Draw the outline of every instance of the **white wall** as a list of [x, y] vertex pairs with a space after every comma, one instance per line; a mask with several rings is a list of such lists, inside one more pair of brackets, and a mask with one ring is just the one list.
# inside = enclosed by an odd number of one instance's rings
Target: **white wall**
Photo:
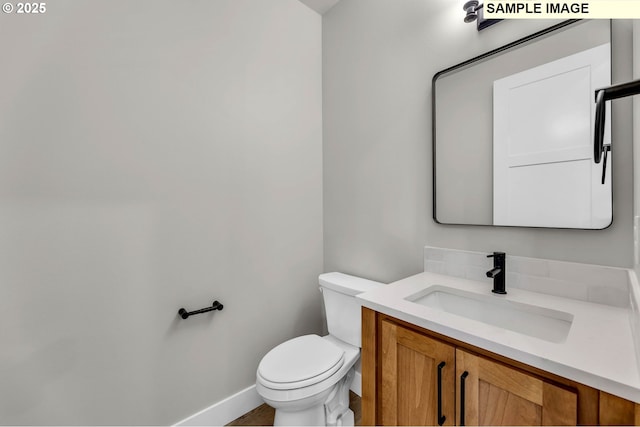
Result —
[[[316, 278], [322, 270], [321, 17], [295, 0], [135, 0], [57, 0], [40, 16], [0, 14], [0, 82], [0, 220], [0, 424], [160, 425], [173, 423], [254, 383], [257, 362], [272, 346], [292, 336], [321, 331], [321, 301]], [[177, 318], [178, 308], [199, 309], [215, 300], [223, 302], [225, 310], [184, 320]]]
[[[613, 108], [614, 223], [610, 228], [600, 231], [533, 229], [437, 225], [432, 219], [431, 138], [431, 79], [436, 72], [551, 25], [558, 21], [504, 21], [481, 32], [476, 31], [475, 26], [463, 23], [462, 2], [447, 0], [343, 0], [323, 16], [323, 33], [324, 225], [325, 270], [339, 270], [383, 281], [394, 280], [422, 271], [423, 245], [489, 252], [499, 249], [515, 255], [628, 267], [632, 265], [632, 198], [631, 117], [630, 100], [618, 100]], [[613, 82], [628, 81], [631, 76], [631, 22], [616, 21], [613, 34]]]

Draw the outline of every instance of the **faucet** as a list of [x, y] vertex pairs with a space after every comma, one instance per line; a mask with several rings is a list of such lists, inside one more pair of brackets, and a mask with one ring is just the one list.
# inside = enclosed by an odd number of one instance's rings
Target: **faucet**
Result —
[[486, 277], [495, 279], [494, 280], [493, 288], [492, 292], [498, 294], [507, 294], [506, 289], [505, 279], [506, 275], [506, 254], [503, 252], [493, 252], [493, 255], [487, 255], [487, 258], [494, 258], [494, 268], [486, 272]]

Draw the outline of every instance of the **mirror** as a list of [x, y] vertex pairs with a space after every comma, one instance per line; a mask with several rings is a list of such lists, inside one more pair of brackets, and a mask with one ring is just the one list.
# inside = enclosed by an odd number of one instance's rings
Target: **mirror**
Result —
[[[593, 145], [595, 102], [595, 89], [611, 85], [611, 20], [590, 20], [586, 21], [566, 21], [548, 29], [442, 71], [434, 75], [432, 92], [433, 138], [434, 220], [443, 224], [593, 229], [607, 228], [612, 222], [611, 163], [607, 167], [602, 185], [602, 165], [593, 162]], [[610, 143], [610, 129], [605, 129], [605, 143]]]

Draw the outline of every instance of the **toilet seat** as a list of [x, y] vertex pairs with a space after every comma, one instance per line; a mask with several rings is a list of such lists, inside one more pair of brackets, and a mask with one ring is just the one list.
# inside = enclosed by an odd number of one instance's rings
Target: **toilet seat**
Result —
[[317, 335], [305, 335], [287, 341], [273, 348], [260, 362], [257, 373], [261, 383], [266, 387], [276, 390], [292, 390], [310, 386], [319, 383], [335, 374], [343, 366], [345, 359], [345, 351], [337, 345]]
[[284, 404], [289, 407], [305, 400], [317, 397], [320, 398], [323, 393], [330, 391], [333, 386], [346, 376], [349, 371], [354, 368], [354, 365], [359, 358], [361, 349], [328, 335], [321, 338], [340, 348], [344, 353], [344, 359], [339, 369], [334, 373], [319, 382], [299, 388], [283, 389], [274, 389], [273, 386], [278, 384], [269, 384], [257, 371], [256, 385], [256, 389], [259, 395], [270, 405], [277, 408]]

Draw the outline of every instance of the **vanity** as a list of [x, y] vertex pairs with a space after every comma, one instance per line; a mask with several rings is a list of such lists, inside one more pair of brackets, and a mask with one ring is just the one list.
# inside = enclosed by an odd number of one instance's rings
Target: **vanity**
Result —
[[362, 305], [362, 423], [369, 425], [640, 425], [640, 375], [638, 351], [638, 285], [634, 275], [625, 269], [507, 256], [507, 295], [497, 295], [491, 292], [493, 282], [483, 274], [493, 265], [483, 253], [467, 252], [425, 247], [425, 272], [360, 295]]
[[[512, 256], [496, 251], [492, 260], [484, 253], [425, 247], [424, 272], [359, 295], [362, 305], [362, 424], [367, 425], [640, 425], [640, 287], [634, 272], [627, 269]], [[591, 138], [595, 114], [594, 91], [610, 85], [613, 65], [611, 22], [596, 20], [560, 24], [438, 72], [432, 82], [433, 220], [446, 226], [531, 227], [551, 229], [576, 229], [594, 236], [613, 222], [612, 164], [596, 163], [600, 152]], [[604, 129], [607, 148], [611, 148], [611, 128]]]

